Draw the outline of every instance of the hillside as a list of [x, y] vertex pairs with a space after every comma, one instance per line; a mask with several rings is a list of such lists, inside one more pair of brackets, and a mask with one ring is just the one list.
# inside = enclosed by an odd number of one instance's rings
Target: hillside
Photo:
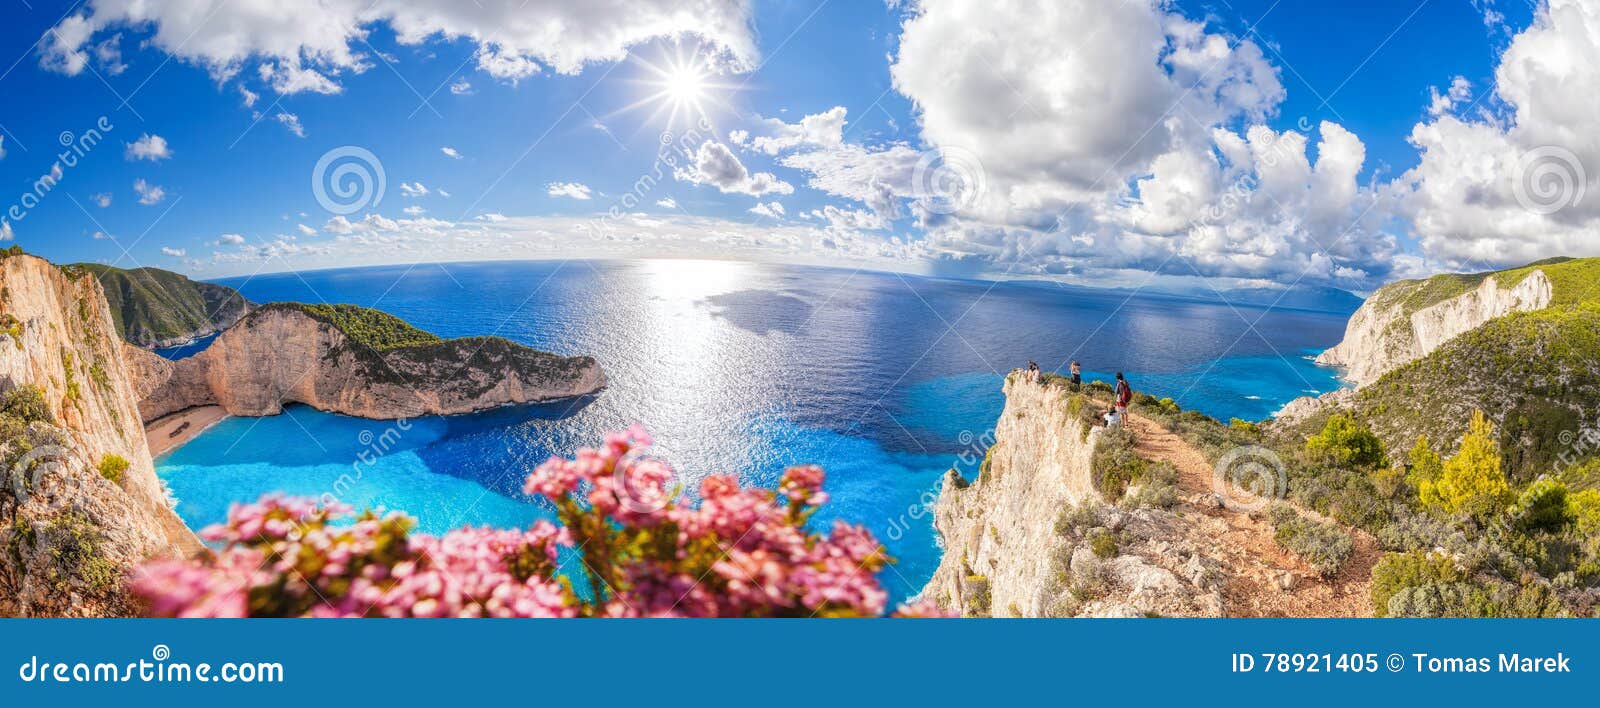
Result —
[[198, 355], [174, 362], [130, 348], [125, 354], [131, 362], [140, 396], [140, 413], [146, 421], [196, 406], [220, 405], [232, 415], [257, 416], [278, 414], [287, 403], [303, 403], [322, 410], [366, 418], [387, 419], [466, 413], [509, 404], [545, 401], [593, 393], [605, 386], [605, 376], [592, 356], [569, 357], [536, 350], [494, 336], [446, 340], [415, 328], [392, 315], [351, 305], [309, 305], [298, 303], [272, 303], [256, 308]]
[[238, 292], [225, 286], [195, 281], [176, 273], [149, 267], [127, 270], [105, 265], [83, 263], [64, 266], [67, 271], [81, 270], [92, 273], [102, 286], [118, 333], [125, 340], [146, 349], [176, 346], [227, 328], [244, 316], [252, 306]]

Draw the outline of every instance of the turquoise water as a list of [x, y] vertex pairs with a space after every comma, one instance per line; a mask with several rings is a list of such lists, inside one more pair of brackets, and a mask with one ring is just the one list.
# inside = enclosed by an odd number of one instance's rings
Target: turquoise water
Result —
[[384, 309], [442, 336], [495, 334], [558, 353], [596, 355], [611, 383], [597, 396], [458, 417], [395, 422], [359, 420], [292, 405], [281, 417], [226, 420], [156, 463], [179, 500], [178, 513], [195, 528], [223, 520], [229, 504], [271, 491], [335, 498], [355, 506], [406, 510], [430, 533], [466, 524], [514, 527], [551, 513], [544, 503], [521, 494], [521, 480], [538, 461], [596, 443], [604, 432], [641, 421], [658, 439], [657, 454], [673, 462], [687, 487], [709, 472], [735, 472], [753, 484], [772, 485], [788, 464], [817, 463], [826, 467], [833, 499], [818, 522], [841, 518], [868, 526], [900, 561], [882, 577], [897, 598], [916, 592], [932, 573], [940, 554], [924, 505], [950, 466], [973, 472], [1003, 403], [1002, 374], [1033, 359], [1052, 371], [1080, 359], [1090, 380], [1124, 370], [1136, 388], [1222, 418], [1261, 419], [1294, 397], [1339, 386], [1334, 374], [1308, 359], [1340, 338], [1347, 314], [1251, 308], [1024, 284], [993, 284], [842, 270], [699, 261], [569, 262], [433, 265], [311, 272], [225, 281], [255, 301], [347, 302]]

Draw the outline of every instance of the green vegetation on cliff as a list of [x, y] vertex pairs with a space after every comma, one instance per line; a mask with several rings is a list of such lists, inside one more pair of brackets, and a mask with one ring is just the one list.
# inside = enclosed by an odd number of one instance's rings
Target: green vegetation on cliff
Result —
[[1552, 284], [1552, 306], [1568, 305], [1600, 299], [1600, 258], [1573, 259], [1569, 258], [1551, 258], [1514, 269], [1466, 274], [1439, 274], [1426, 279], [1398, 281], [1381, 288], [1370, 297], [1373, 304], [1382, 307], [1398, 304], [1406, 315], [1474, 290], [1492, 275], [1500, 288], [1513, 288], [1534, 271], [1542, 271]]
[[319, 321], [331, 324], [356, 343], [378, 351], [382, 351], [437, 343], [445, 341], [437, 336], [417, 328], [397, 317], [378, 310], [347, 304], [310, 304], [290, 303], [274, 303], [261, 307], [262, 312], [276, 309], [291, 309], [300, 311]]
[[208, 334], [231, 325], [248, 310], [249, 304], [237, 291], [224, 286], [192, 280], [180, 274], [153, 268], [123, 269], [105, 265], [84, 263], [69, 265], [62, 268], [69, 276], [87, 273], [95, 276], [105, 293], [118, 334], [135, 345], [147, 347], [173, 343]]

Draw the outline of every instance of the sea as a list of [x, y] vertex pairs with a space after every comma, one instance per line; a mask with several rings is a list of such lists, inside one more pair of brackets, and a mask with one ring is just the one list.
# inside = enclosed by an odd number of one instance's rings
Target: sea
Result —
[[[1260, 420], [1294, 398], [1339, 388], [1338, 372], [1312, 363], [1315, 354], [1339, 341], [1349, 313], [1245, 306], [1173, 296], [1075, 288], [1047, 282], [996, 282], [924, 277], [860, 270], [700, 260], [558, 261], [426, 264], [262, 275], [221, 280], [255, 302], [349, 303], [382, 309], [440, 336], [496, 335], [559, 354], [596, 356], [610, 385], [595, 396], [453, 417], [394, 421], [363, 420], [293, 405], [277, 417], [226, 419], [156, 462], [184, 520], [194, 529], [223, 521], [230, 505], [276, 491], [315, 497], [331, 494], [354, 507], [403, 510], [428, 534], [463, 526], [520, 527], [554, 514], [546, 502], [522, 494], [522, 479], [542, 460], [600, 442], [603, 434], [639, 422], [655, 437], [654, 455], [670, 461], [687, 489], [708, 473], [734, 473], [751, 485], [773, 486], [786, 466], [811, 462], [825, 467], [831, 500], [811, 523], [823, 530], [839, 518], [871, 529], [897, 560], [880, 578], [897, 601], [920, 591], [941, 558], [930, 507], [946, 469], [974, 476], [1004, 402], [1002, 377], [1034, 360], [1046, 371], [1065, 372], [1075, 359], [1091, 381], [1123, 371], [1135, 388], [1222, 419]], [[170, 357], [192, 356], [209, 342], [161, 352]]]

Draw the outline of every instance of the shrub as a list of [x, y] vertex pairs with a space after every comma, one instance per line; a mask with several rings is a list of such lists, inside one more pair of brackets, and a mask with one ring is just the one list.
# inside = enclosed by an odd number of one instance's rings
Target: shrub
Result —
[[53, 418], [48, 405], [45, 400], [42, 388], [34, 385], [26, 385], [16, 387], [0, 395], [0, 415], [9, 416], [25, 424], [33, 422], [51, 422]]
[[1109, 559], [1118, 555], [1118, 544], [1114, 534], [1108, 531], [1100, 531], [1090, 537], [1090, 549], [1096, 557], [1103, 559]]
[[[876, 576], [891, 560], [868, 530], [836, 520], [827, 536], [808, 530], [808, 522], [827, 499], [820, 467], [794, 467], [784, 473], [776, 490], [743, 488], [734, 476], [712, 475], [701, 479], [698, 507], [668, 488], [674, 473], [664, 462], [644, 455], [651, 438], [638, 427], [609, 437], [600, 449], [579, 449], [575, 461], [552, 457], [527, 476], [523, 491], [551, 500], [561, 525], [541, 520], [527, 530], [458, 529], [438, 537], [410, 533], [413, 521], [399, 513], [359, 515], [354, 524], [340, 523], [348, 508], [318, 506], [314, 501], [273, 496], [231, 509], [228, 522], [202, 532], [206, 539], [223, 545], [220, 551], [192, 561], [157, 561], [146, 565], [131, 589], [158, 616], [607, 616], [868, 616], [881, 614], [888, 599]], [[926, 602], [902, 609], [901, 614], [924, 616], [941, 612]], [[583, 572], [563, 573], [557, 563], [564, 557], [575, 560]]]
[[1258, 425], [1252, 422], [1237, 418], [1231, 418], [1229, 424], [1229, 428], [1234, 431], [1254, 436], [1258, 436], [1262, 433]]
[[1526, 532], [1540, 531], [1551, 532], [1560, 532], [1570, 521], [1568, 499], [1568, 490], [1564, 484], [1548, 478], [1541, 478], [1526, 487], [1518, 497], [1517, 501], [1511, 512], [1518, 528]]
[[1138, 483], [1137, 490], [1132, 497], [1126, 500], [1127, 504], [1134, 508], [1170, 508], [1177, 503], [1179, 474], [1169, 461], [1159, 461], [1148, 464]]
[[128, 460], [116, 454], [105, 454], [97, 466], [100, 475], [114, 484], [120, 484], [129, 464]]
[[1091, 463], [1091, 479], [1094, 486], [1107, 501], [1118, 502], [1123, 498], [1129, 485], [1138, 481], [1144, 476], [1148, 463], [1135, 454], [1133, 433], [1124, 426], [1115, 426], [1107, 429], [1098, 439]]
[[1341, 413], [1330, 417], [1321, 432], [1307, 440], [1305, 451], [1314, 459], [1334, 464], [1368, 468], [1375, 467], [1383, 463], [1384, 457], [1381, 442], [1371, 431], [1350, 415]]
[[88, 519], [77, 512], [69, 512], [53, 518], [38, 532], [35, 542], [48, 550], [52, 565], [48, 572], [49, 579], [58, 591], [67, 592], [73, 590], [74, 580], [79, 581], [91, 591], [102, 592], [113, 587], [118, 580], [118, 568], [102, 553], [100, 532]]
[[1390, 602], [1396, 595], [1409, 588], [1433, 585], [1460, 583], [1467, 580], [1467, 574], [1457, 568], [1453, 560], [1446, 556], [1418, 551], [1403, 553], [1389, 553], [1384, 555], [1372, 569], [1371, 596], [1375, 617], [1390, 616]]
[[1450, 514], [1463, 513], [1481, 520], [1490, 518], [1502, 511], [1510, 501], [1512, 493], [1501, 467], [1501, 456], [1498, 443], [1494, 436], [1494, 428], [1481, 411], [1476, 410], [1457, 454], [1443, 463], [1436, 480], [1420, 479], [1418, 486], [1419, 497], [1425, 507], [1443, 511]]
[[1268, 516], [1274, 528], [1274, 539], [1281, 548], [1298, 556], [1309, 564], [1324, 577], [1333, 577], [1353, 551], [1353, 541], [1347, 533], [1334, 524], [1306, 519], [1290, 505], [1279, 503], [1270, 508]]
[[1585, 489], [1568, 495], [1567, 499], [1570, 517], [1577, 532], [1581, 537], [1590, 539], [1600, 536], [1600, 491], [1592, 489]]

